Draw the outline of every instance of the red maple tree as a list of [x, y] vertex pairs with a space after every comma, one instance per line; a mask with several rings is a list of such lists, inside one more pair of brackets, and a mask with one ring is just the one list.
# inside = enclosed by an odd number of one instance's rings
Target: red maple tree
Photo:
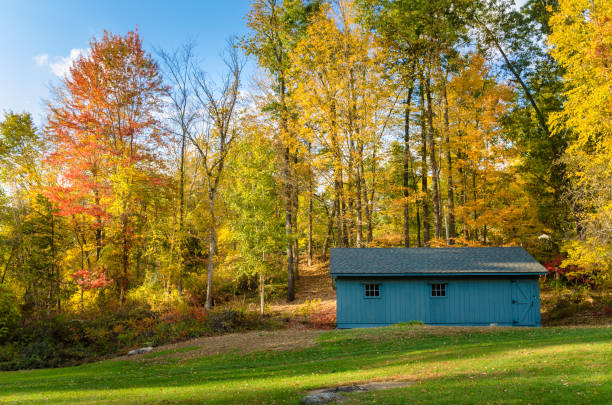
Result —
[[[93, 39], [88, 52], [77, 59], [57, 90], [54, 100], [48, 104], [50, 114], [46, 130], [52, 149], [47, 156], [47, 162], [58, 171], [56, 184], [47, 189], [47, 195], [56, 206], [59, 215], [72, 217], [77, 240], [81, 248], [81, 267], [75, 274], [75, 278], [92, 287], [107, 286], [106, 272], [94, 270], [108, 268], [100, 264], [103, 249], [109, 245], [115, 250], [112, 257], [120, 263], [110, 263], [109, 270], [113, 274], [123, 303], [129, 282], [130, 252], [134, 244], [135, 231], [134, 208], [139, 195], [136, 189], [146, 183], [149, 187], [163, 184], [160, 173], [162, 161], [156, 152], [164, 142], [166, 134], [161, 129], [158, 121], [163, 96], [166, 90], [159, 75], [158, 66], [144, 49], [137, 31], [129, 32], [123, 37], [105, 31], [101, 40]], [[87, 247], [92, 235], [95, 240], [95, 264], [91, 263]]]

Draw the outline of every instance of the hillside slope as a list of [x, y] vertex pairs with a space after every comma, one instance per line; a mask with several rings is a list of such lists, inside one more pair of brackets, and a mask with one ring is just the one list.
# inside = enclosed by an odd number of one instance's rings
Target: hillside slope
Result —
[[[568, 327], [531, 329], [515, 328], [456, 328], [396, 326], [378, 329], [334, 331], [304, 335], [304, 331], [256, 332], [242, 336], [237, 345], [229, 344], [214, 355], [206, 355], [205, 351], [215, 338], [207, 338], [131, 359], [108, 361], [67, 368], [0, 373], [0, 403], [98, 403], [139, 404], [143, 403], [222, 404], [297, 404], [307, 390], [373, 381], [411, 381], [413, 385], [382, 391], [346, 394], [351, 403], [397, 404], [412, 403], [471, 404], [476, 403], [512, 404], [525, 403], [576, 403], [607, 404], [612, 396], [612, 328], [607, 326], [584, 328]], [[254, 351], [247, 353], [242, 348], [251, 341]]]

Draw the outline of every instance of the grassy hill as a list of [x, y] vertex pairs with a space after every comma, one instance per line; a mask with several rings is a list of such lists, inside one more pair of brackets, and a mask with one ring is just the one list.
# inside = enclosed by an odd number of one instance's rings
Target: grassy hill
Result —
[[306, 391], [317, 388], [373, 381], [413, 381], [411, 386], [382, 391], [347, 394], [348, 403], [398, 404], [431, 402], [455, 404], [492, 403], [508, 404], [523, 403], [574, 403], [609, 404], [612, 397], [612, 330], [611, 326], [589, 327], [562, 327], [533, 329], [509, 328], [449, 328], [406, 325], [375, 329], [321, 332], [309, 330], [291, 330], [230, 335], [225, 337], [204, 338], [178, 345], [158, 348], [155, 352], [133, 358], [124, 358], [66, 368], [0, 373], [0, 402], [17, 403], [126, 403], [297, 404]]

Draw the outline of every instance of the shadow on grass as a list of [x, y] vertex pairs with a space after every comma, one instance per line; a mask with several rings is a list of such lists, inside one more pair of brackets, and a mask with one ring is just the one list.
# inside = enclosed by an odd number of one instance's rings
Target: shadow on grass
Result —
[[[460, 331], [449, 336], [408, 331], [404, 337], [401, 333], [392, 333], [386, 339], [384, 331], [377, 331], [379, 339], [357, 338], [358, 332], [331, 334], [332, 339], [323, 338], [317, 346], [299, 351], [283, 352], [260, 352], [247, 355], [232, 354], [220, 355], [174, 363], [102, 362], [61, 369], [24, 371], [0, 373], [0, 398], [21, 394], [32, 396], [55, 393], [61, 400], [67, 393], [83, 402], [100, 401], [109, 402], [122, 390], [133, 390], [137, 392], [121, 394], [121, 403], [144, 402], [138, 391], [148, 397], [145, 401], [163, 401], [189, 403], [193, 400], [180, 395], [191, 393], [198, 396], [192, 402], [221, 403], [242, 402], [246, 400], [250, 403], [277, 401], [284, 403], [300, 396], [305, 389], [373, 378], [394, 377], [399, 372], [419, 373], [418, 381], [432, 380], [450, 382], [456, 379], [469, 381], [471, 373], [457, 369], [448, 373], [452, 379], [430, 371], [445, 365], [458, 367], [461, 361], [486, 362], [488, 358], [511, 351], [522, 350], [531, 352], [553, 346], [611, 342], [611, 328], [493, 330], [485, 332]], [[511, 370], [481, 378], [501, 381], [519, 376], [529, 379], [533, 376], [552, 378], [569, 369], [569, 356], [551, 359], [545, 354], [530, 354], [522, 365], [519, 359], [508, 365]], [[174, 391], [167, 394], [156, 395], [155, 391]], [[28, 400], [8, 397], [8, 400]]]

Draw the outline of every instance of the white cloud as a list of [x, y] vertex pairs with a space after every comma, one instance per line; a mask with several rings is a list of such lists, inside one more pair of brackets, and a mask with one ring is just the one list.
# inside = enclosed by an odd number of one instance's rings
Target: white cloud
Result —
[[84, 49], [72, 48], [68, 56], [64, 57], [59, 56], [57, 57], [50, 57], [49, 54], [41, 54], [34, 57], [36, 64], [40, 66], [48, 66], [51, 71], [57, 76], [61, 78], [66, 76], [68, 73], [70, 68], [75, 60], [79, 58], [83, 54], [87, 52]]
[[49, 55], [47, 54], [41, 54], [36, 56], [35, 55], [34, 59], [37, 65], [42, 66], [46, 65], [47, 64]]
[[56, 62], [48, 64], [51, 70], [56, 76], [63, 77], [68, 74], [70, 68], [75, 60], [86, 51], [83, 49], [79, 49], [73, 48], [70, 52], [69, 56], [56, 59]]

